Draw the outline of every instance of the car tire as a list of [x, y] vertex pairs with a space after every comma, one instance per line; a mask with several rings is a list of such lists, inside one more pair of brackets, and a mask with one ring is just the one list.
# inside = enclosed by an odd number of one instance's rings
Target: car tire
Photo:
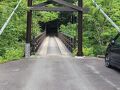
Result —
[[110, 63], [111, 61], [109, 55], [106, 55], [105, 58], [105, 65], [106, 67], [111, 68], [111, 64]]

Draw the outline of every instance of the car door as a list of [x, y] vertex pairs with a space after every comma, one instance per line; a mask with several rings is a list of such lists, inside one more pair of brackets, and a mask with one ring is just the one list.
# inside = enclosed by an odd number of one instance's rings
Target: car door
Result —
[[111, 48], [111, 52], [112, 62], [115, 64], [120, 65], [120, 36], [117, 38], [116, 38], [115, 42], [112, 46]]

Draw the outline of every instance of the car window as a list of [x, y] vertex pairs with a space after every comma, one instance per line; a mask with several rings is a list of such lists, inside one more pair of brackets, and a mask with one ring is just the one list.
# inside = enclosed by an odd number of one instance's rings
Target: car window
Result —
[[120, 47], [120, 35], [115, 41], [115, 45], [116, 45]]

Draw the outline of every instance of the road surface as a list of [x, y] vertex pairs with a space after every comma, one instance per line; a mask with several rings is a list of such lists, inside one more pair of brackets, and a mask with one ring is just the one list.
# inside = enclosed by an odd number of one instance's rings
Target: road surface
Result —
[[120, 90], [120, 70], [114, 69], [110, 69], [105, 67], [104, 65], [104, 61], [105, 60], [92, 57], [82, 57], [80, 58], [76, 57], [71, 57], [71, 55], [60, 40], [58, 38], [52, 37], [47, 37], [35, 56], [30, 57], [30, 58], [17, 61], [14, 61], [3, 64], [0, 65], [0, 90]]

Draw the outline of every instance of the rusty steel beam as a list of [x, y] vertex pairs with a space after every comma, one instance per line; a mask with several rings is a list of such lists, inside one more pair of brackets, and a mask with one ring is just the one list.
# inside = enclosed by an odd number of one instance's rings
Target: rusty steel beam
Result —
[[[83, 56], [83, 12], [78, 12], [78, 51], [77, 55], [79, 56]], [[78, 5], [79, 7], [83, 7], [83, 0], [78, 0]]]
[[[32, 22], [32, 10], [28, 10], [30, 11], [27, 11], [27, 23], [26, 36], [26, 41], [25, 52], [25, 56], [26, 58], [30, 57], [30, 46], [31, 36], [31, 32], [32, 24], [31, 26]], [[28, 0], [28, 7], [31, 7], [32, 5], [32, 0]]]
[[72, 12], [76, 12], [78, 11], [67, 7], [30, 7], [30, 10], [34, 10], [37, 11], [35, 10], [46, 11], [57, 11], [55, 12], [60, 11], [65, 11]]
[[47, 1], [52, 1], [65, 6], [76, 10], [81, 12], [82, 11], [84, 10], [79, 6], [79, 7], [65, 1], [61, 0], [49, 0]]
[[[28, 10], [30, 11], [27, 11], [27, 26], [26, 39], [26, 43], [30, 43], [31, 39], [31, 30], [32, 18], [32, 10]], [[28, 0], [28, 7], [32, 6], [32, 0]]]

